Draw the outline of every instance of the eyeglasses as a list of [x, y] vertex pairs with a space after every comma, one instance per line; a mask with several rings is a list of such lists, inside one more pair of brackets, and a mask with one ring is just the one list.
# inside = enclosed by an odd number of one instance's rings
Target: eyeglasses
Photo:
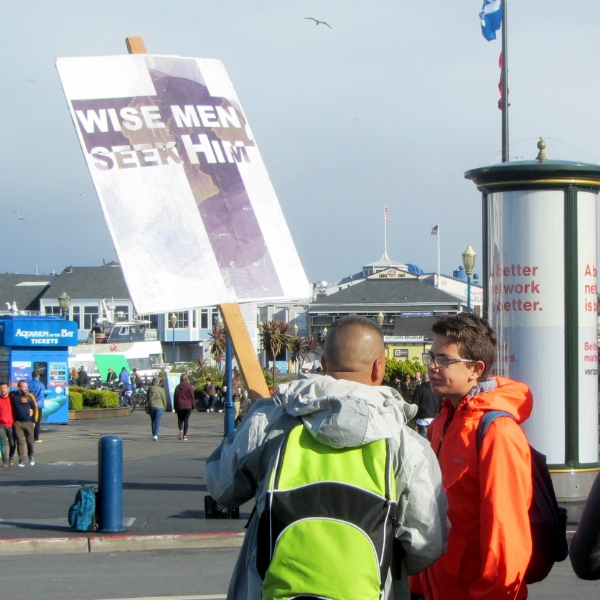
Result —
[[428, 368], [432, 363], [435, 368], [442, 369], [448, 368], [449, 364], [462, 362], [463, 363], [470, 363], [477, 362], [469, 359], [453, 358], [445, 356], [435, 356], [430, 353], [424, 353], [422, 356], [423, 364]]

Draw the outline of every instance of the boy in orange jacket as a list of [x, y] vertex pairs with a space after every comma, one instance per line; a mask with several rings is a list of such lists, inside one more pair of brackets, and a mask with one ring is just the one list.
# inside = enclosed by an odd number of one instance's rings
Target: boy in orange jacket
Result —
[[[445, 555], [418, 576], [420, 585], [412, 587], [428, 600], [520, 600], [528, 597], [524, 577], [532, 552], [532, 541], [528, 513], [532, 496], [532, 481], [529, 445], [519, 425], [530, 416], [533, 400], [527, 385], [504, 378], [488, 376], [495, 360], [497, 340], [494, 332], [486, 322], [472, 314], [462, 313], [441, 319], [432, 328], [435, 335], [430, 351], [423, 356], [434, 392], [444, 397], [441, 411], [429, 427], [428, 437], [439, 461], [449, 505], [448, 516], [452, 526]], [[510, 413], [516, 419], [502, 418], [494, 420], [487, 431], [479, 453], [476, 444], [477, 427], [483, 415], [489, 410], [501, 410]]]

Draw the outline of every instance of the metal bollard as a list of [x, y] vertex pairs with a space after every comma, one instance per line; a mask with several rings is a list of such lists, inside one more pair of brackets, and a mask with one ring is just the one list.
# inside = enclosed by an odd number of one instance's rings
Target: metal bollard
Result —
[[226, 436], [234, 432], [235, 428], [234, 417], [233, 388], [232, 366], [233, 356], [233, 352], [231, 340], [229, 334], [226, 335], [226, 372], [225, 379], [227, 388], [227, 392], [225, 406], [225, 436]]
[[99, 484], [97, 512], [98, 516], [98, 530], [109, 532], [117, 532], [122, 530], [123, 512], [122, 508], [123, 482], [123, 443], [120, 437], [109, 435], [100, 437], [98, 448], [98, 480]]

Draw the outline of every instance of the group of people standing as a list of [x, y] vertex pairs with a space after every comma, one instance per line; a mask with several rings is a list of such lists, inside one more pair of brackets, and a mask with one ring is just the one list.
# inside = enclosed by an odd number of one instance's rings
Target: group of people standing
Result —
[[17, 386], [17, 390], [10, 392], [9, 385], [5, 382], [0, 382], [0, 439], [2, 455], [2, 467], [13, 467], [15, 451], [18, 453], [18, 467], [24, 467], [28, 457], [30, 467], [35, 465], [35, 442], [39, 441], [40, 425], [42, 419], [44, 404], [45, 387], [40, 380], [40, 375], [39, 371], [33, 371], [31, 381], [20, 381]]
[[[273, 398], [256, 401], [234, 434], [227, 436], [207, 460], [207, 488], [214, 500], [231, 509], [253, 498], [256, 503], [230, 584], [228, 599], [247, 600], [298, 597], [324, 597], [445, 600], [524, 600], [528, 596], [526, 579], [534, 551], [529, 511], [534, 491], [530, 447], [520, 425], [532, 414], [533, 396], [527, 384], [491, 375], [497, 352], [497, 336], [487, 322], [470, 313], [442, 317], [433, 327], [433, 345], [423, 356], [433, 393], [443, 399], [436, 415], [425, 424], [427, 440], [408, 426], [419, 410], [419, 390], [426, 388], [426, 380], [415, 386], [409, 401], [382, 383], [385, 372], [385, 352], [381, 329], [370, 320], [357, 316], [341, 317], [331, 325], [323, 346], [323, 377], [308, 376], [278, 387]], [[600, 519], [593, 505], [579, 523], [587, 529], [571, 557], [577, 573], [600, 579]], [[476, 439], [480, 422], [489, 411], [504, 412], [487, 427], [479, 445]], [[593, 488], [590, 501], [600, 502], [600, 478]], [[360, 529], [372, 542], [363, 545], [354, 530]]]

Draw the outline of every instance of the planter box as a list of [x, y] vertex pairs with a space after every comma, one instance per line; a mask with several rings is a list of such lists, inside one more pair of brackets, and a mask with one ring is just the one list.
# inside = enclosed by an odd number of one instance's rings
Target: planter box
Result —
[[117, 408], [104, 408], [81, 410], [69, 410], [69, 421], [75, 420], [92, 419], [104, 418], [127, 417], [133, 410], [129, 407], [119, 407]]

